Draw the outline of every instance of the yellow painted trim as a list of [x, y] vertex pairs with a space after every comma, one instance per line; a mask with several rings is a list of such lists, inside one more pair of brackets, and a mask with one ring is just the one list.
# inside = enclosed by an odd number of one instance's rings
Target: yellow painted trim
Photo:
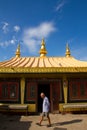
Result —
[[[62, 112], [69, 111], [67, 112], [78, 111], [82, 111], [87, 110], [87, 108], [66, 108], [64, 111], [63, 108], [64, 103], [62, 104], [61, 102], [59, 105], [59, 111]], [[71, 104], [71, 103], [67, 103], [70, 104]], [[76, 104], [78, 104], [77, 102]], [[87, 103], [87, 102], [86, 101], [86, 103]], [[74, 104], [75, 104], [76, 103], [74, 103]], [[80, 104], [80, 103], [79, 102], [79, 104]], [[81, 104], [82, 104], [82, 103], [81, 102]], [[84, 103], [83, 102], [83, 104], [84, 104]], [[72, 103], [72, 104], [73, 104], [73, 103]]]
[[63, 89], [64, 97], [64, 101], [65, 105], [67, 102], [67, 98], [68, 94], [67, 96], [68, 92], [67, 94], [68, 90], [68, 82], [66, 78], [64, 76], [63, 81]]
[[24, 99], [25, 87], [25, 78], [21, 78], [21, 87], [20, 85], [21, 89], [21, 104], [24, 104]]
[[29, 68], [30, 67], [23, 68], [25, 67], [18, 67], [20, 68], [16, 67], [0, 67], [0, 73], [10, 73], [8, 72], [13, 73], [38, 73], [36, 72], [41, 73], [46, 72], [47, 73], [60, 72], [58, 73], [65, 72], [73, 72], [71, 73], [78, 72], [76, 73], [83, 72], [87, 72], [87, 67], [45, 67], [47, 68], [42, 67], [38, 68], [38, 67], [33, 68], [35, 67]]
[[36, 112], [36, 104], [29, 104], [28, 107], [28, 112]]
[[[21, 105], [28, 105], [28, 112], [36, 112], [36, 104], [20, 104]], [[17, 110], [13, 109], [15, 110], [10, 110], [12, 111], [16, 112], [14, 111], [18, 112], [16, 111], [21, 112], [25, 112], [27, 110], [23, 110], [19, 109], [21, 110]], [[0, 106], [8, 105], [10, 104], [6, 104], [2, 103], [4, 104], [0, 103]], [[0, 109], [0, 111], [9, 111], [5, 109], [4, 109]], [[18, 104], [14, 104], [14, 105], [18, 105]]]

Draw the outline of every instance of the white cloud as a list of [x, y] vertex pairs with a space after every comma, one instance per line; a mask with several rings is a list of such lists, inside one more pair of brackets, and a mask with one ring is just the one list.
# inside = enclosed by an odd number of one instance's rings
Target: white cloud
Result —
[[[77, 59], [82, 60], [84, 60], [82, 61], [87, 60], [87, 47], [85, 46], [86, 47], [80, 46], [78, 46], [80, 47], [76, 49], [76, 47], [73, 48], [72, 53], [71, 55], [75, 57]], [[84, 52], [84, 53], [83, 54], [83, 52]], [[85, 55], [84, 56], [84, 54], [85, 54]]]
[[11, 40], [9, 40], [10, 45], [11, 44], [15, 44], [17, 41], [17, 40], [14, 35]]
[[20, 26], [16, 25], [13, 27], [15, 32], [19, 32], [20, 30]]
[[41, 39], [43, 38], [47, 38], [51, 33], [55, 31], [55, 28], [53, 23], [51, 22], [44, 22], [42, 23], [38, 26], [36, 27], [28, 28], [24, 30], [23, 41], [28, 47], [30, 52], [33, 52], [37, 51], [37, 48], [40, 43], [41, 43]]
[[2, 25], [2, 29], [4, 33], [6, 33], [10, 30], [8, 28], [9, 24], [6, 22], [3, 22]]
[[16, 44], [17, 41], [14, 35], [12, 38], [13, 39], [7, 40], [9, 41], [0, 42], [0, 46], [4, 47], [14, 44]]
[[60, 11], [62, 9], [66, 2], [64, 1], [66, 0], [63, 0], [59, 2], [56, 8], [56, 11]]
[[3, 41], [5, 42], [0, 42], [0, 46], [4, 47], [7, 46], [8, 46], [9, 42], [7, 41]]
[[[15, 36], [11, 36], [13, 37], [10, 36], [14, 34], [11, 33], [14, 33], [10, 30], [14, 29], [15, 33], [16, 32], [20, 31], [20, 27], [17, 25], [13, 27], [12, 25], [12, 29], [8, 29], [11, 28], [8, 22], [1, 22], [0, 27], [1, 32], [0, 32], [1, 34], [3, 30], [3, 33], [6, 33], [7, 35], [2, 35], [2, 37], [0, 39], [0, 46], [5, 47], [6, 47], [10, 45], [16, 44], [18, 41]], [[10, 39], [7, 39], [8, 38], [11, 37]], [[6, 38], [7, 40], [5, 40]], [[8, 33], [9, 34], [7, 34], [7, 33]], [[5, 36], [6, 36], [6, 37], [5, 38]], [[8, 36], [9, 37], [7, 37], [7, 36]]]

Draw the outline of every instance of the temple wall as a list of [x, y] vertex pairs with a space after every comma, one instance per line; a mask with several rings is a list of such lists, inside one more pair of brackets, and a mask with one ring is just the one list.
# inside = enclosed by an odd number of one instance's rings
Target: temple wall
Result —
[[[60, 113], [61, 112], [64, 110], [63, 107], [63, 105], [71, 104], [80, 104], [78, 105], [86, 104], [87, 102], [87, 77], [82, 76], [82, 77], [78, 75], [78, 76], [75, 77], [75, 74], [74, 76], [64, 75], [60, 77], [54, 78], [50, 77], [46, 79], [47, 78], [42, 78], [42, 76], [38, 78], [30, 77], [32, 76], [28, 77], [28, 78], [22, 75], [22, 77], [18, 76], [16, 77], [12, 77], [8, 78], [9, 76], [9, 75], [5, 78], [0, 78], [0, 106], [4, 105], [15, 104], [13, 105], [21, 104], [19, 105], [24, 105], [24, 104], [28, 106], [28, 112], [38, 112], [38, 93], [39, 89], [38, 84], [41, 84], [41, 87], [45, 82], [45, 85], [48, 84], [49, 88], [48, 92], [50, 89], [50, 94], [49, 96], [51, 104], [51, 111], [58, 109]], [[64, 111], [78, 111], [87, 110], [87, 108], [68, 108]], [[54, 101], [55, 97], [56, 99], [56, 104]]]

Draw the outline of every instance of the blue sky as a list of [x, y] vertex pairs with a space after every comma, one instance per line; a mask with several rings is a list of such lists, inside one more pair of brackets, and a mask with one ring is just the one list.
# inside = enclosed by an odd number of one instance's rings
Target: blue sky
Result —
[[40, 45], [41, 43], [42, 38], [44, 38], [46, 43], [46, 48], [48, 52], [47, 56], [65, 56], [66, 45], [68, 42], [71, 51], [71, 55], [77, 59], [82, 60], [87, 60], [87, 0], [0, 0], [0, 61], [7, 60], [15, 56], [15, 52], [19, 43], [20, 43], [21, 49], [21, 56], [27, 57], [34, 56], [39, 56]]

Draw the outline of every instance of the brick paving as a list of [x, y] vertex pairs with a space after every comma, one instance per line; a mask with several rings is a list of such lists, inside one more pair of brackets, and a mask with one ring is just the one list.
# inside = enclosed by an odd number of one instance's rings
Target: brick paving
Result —
[[59, 114], [50, 114], [51, 121], [52, 123], [52, 125], [49, 129], [47, 126], [47, 122], [48, 124], [46, 117], [44, 120], [42, 124], [42, 126], [37, 126], [36, 124], [39, 120], [40, 116], [39, 115], [35, 115], [31, 116], [31, 115], [26, 116], [22, 115], [21, 116], [19, 115], [12, 115], [0, 114], [0, 130], [87, 130], [87, 114], [63, 114], [65, 115]]

